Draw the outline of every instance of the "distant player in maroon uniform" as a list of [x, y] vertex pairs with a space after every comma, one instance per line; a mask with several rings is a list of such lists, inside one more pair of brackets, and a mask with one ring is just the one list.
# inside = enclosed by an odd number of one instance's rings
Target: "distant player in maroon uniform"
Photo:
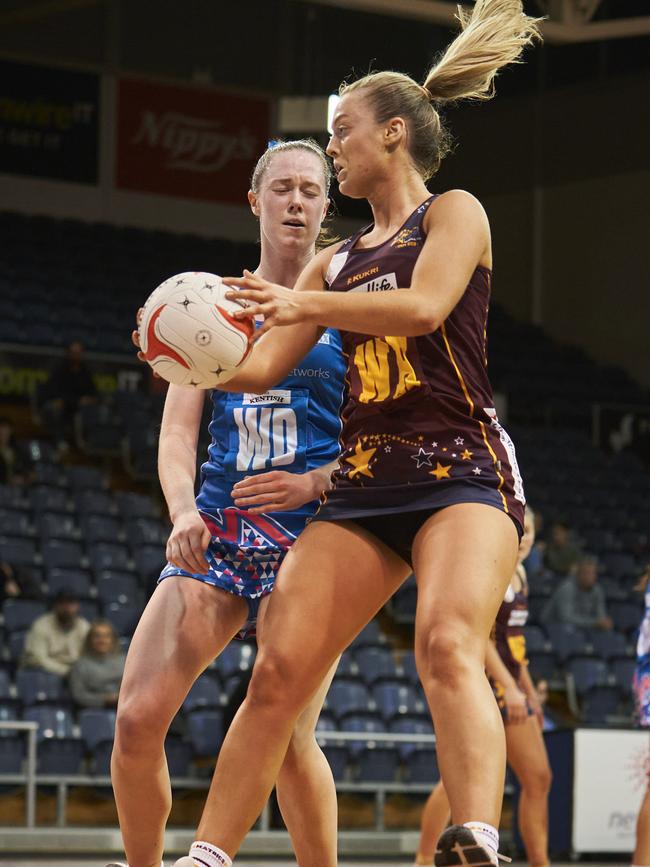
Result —
[[[486, 653], [486, 670], [505, 724], [507, 759], [521, 786], [518, 814], [519, 829], [524, 843], [529, 864], [533, 867], [544, 867], [548, 862], [548, 794], [551, 783], [551, 772], [542, 733], [543, 725], [543, 712], [528, 670], [524, 629], [528, 614], [528, 588], [523, 562], [530, 552], [534, 541], [534, 514], [527, 506], [525, 517], [525, 531], [520, 544], [517, 567], [498, 612], [491, 641]], [[441, 781], [433, 791], [424, 809], [416, 865], [433, 865], [437, 840], [449, 822], [449, 801]]]
[[[257, 334], [264, 336], [226, 390], [262, 391], [284, 375], [330, 325], [341, 330], [348, 353], [349, 396], [343, 414], [343, 453], [330, 496], [284, 560], [265, 623], [265, 649], [259, 654], [247, 696], [222, 747], [198, 836], [212, 847], [214, 865], [228, 865], [271, 791], [295, 721], [338, 654], [402, 583], [412, 563], [420, 588], [415, 632], [418, 668], [436, 726], [441, 766], [456, 823], [439, 841], [436, 864], [457, 864], [459, 847], [475, 866], [495, 864], [505, 764], [505, 741], [501, 718], [484, 671], [486, 647], [494, 620], [514, 568], [523, 520], [524, 497], [510, 441], [496, 419], [486, 368], [485, 328], [492, 269], [490, 230], [483, 208], [470, 194], [456, 190], [432, 197], [424, 182], [436, 172], [449, 143], [435, 106], [454, 99], [489, 97], [497, 69], [515, 60], [537, 32], [536, 21], [524, 15], [521, 0], [478, 0], [467, 18], [462, 12], [463, 30], [420, 85], [400, 72], [375, 73], [342, 88], [329, 145], [342, 194], [370, 201], [375, 223], [343, 243], [322, 251], [304, 271], [294, 292], [247, 274], [234, 282], [251, 305], [241, 315], [265, 317]], [[249, 744], [255, 743], [255, 761], [250, 762]]]

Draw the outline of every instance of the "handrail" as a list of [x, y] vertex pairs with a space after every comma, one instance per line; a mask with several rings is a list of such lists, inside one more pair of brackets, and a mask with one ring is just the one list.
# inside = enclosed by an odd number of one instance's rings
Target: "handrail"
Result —
[[35, 827], [36, 811], [36, 778], [37, 756], [37, 742], [36, 737], [39, 724], [33, 721], [0, 721], [0, 730], [12, 730], [25, 733], [27, 737], [27, 752], [25, 773], [22, 778], [26, 780], [26, 801], [25, 805], [26, 815], [26, 827], [31, 828]]

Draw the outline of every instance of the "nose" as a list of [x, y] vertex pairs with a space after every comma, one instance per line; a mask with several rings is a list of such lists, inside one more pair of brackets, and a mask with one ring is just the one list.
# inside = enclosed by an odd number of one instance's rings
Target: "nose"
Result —
[[333, 157], [336, 155], [337, 151], [334, 143], [335, 138], [333, 134], [330, 138], [325, 151], [328, 156]]
[[292, 189], [289, 204], [288, 206], [290, 211], [300, 211], [303, 209], [303, 205], [301, 192], [299, 188], [296, 187]]

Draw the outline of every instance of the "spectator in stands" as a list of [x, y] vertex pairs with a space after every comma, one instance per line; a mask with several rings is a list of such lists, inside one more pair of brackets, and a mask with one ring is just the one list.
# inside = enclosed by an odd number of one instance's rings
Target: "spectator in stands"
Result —
[[523, 564], [529, 581], [543, 571], [544, 567], [544, 555], [546, 547], [546, 543], [537, 535], [543, 531], [544, 520], [542, 515], [539, 511], [535, 510], [534, 514], [535, 534], [535, 542]]
[[67, 676], [72, 666], [80, 656], [90, 625], [88, 621], [79, 614], [79, 599], [74, 591], [62, 588], [55, 597], [52, 611], [37, 618], [32, 625], [26, 637], [25, 649], [21, 663], [24, 668], [39, 668], [63, 676]]
[[0, 560], [0, 606], [6, 598], [15, 598], [20, 597], [34, 599], [40, 599], [42, 595], [38, 580], [30, 572], [23, 568], [18, 568], [14, 566], [9, 562]]
[[563, 521], [559, 520], [552, 525], [551, 532], [551, 537], [546, 546], [544, 560], [546, 567], [559, 574], [570, 575], [580, 556], [580, 550], [572, 539], [569, 525]]
[[575, 574], [565, 579], [554, 592], [542, 613], [543, 622], [565, 623], [588, 629], [596, 629], [611, 630], [613, 625], [611, 618], [607, 616], [603, 588], [598, 584], [597, 559], [590, 555], [583, 555], [578, 562]]
[[15, 437], [13, 424], [9, 418], [0, 416], [0, 484], [12, 483], [19, 484], [25, 481], [29, 469], [27, 460]]
[[43, 388], [42, 396], [44, 401], [42, 409], [43, 421], [50, 430], [60, 451], [65, 451], [73, 440], [72, 427], [75, 415], [79, 407], [95, 402], [97, 394], [91, 370], [84, 357], [84, 347], [80, 341], [74, 341], [68, 346], [64, 359], [56, 366]]
[[79, 706], [89, 708], [116, 707], [120, 685], [124, 669], [125, 657], [119, 646], [117, 634], [112, 624], [106, 620], [99, 619], [93, 622], [86, 636], [81, 656], [74, 664], [70, 672], [69, 684], [73, 699]]

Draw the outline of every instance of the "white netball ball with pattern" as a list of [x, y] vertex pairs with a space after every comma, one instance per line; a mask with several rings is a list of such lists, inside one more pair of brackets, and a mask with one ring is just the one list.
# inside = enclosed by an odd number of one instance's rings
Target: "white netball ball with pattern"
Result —
[[168, 382], [193, 388], [209, 389], [230, 378], [249, 352], [250, 346], [249, 340], [255, 330], [252, 320], [235, 319], [233, 313], [246, 305], [244, 301], [226, 299], [225, 294], [230, 290], [217, 275], [204, 272], [184, 272], [167, 279], [154, 290], [145, 303], [138, 329], [141, 350], [153, 370]]

